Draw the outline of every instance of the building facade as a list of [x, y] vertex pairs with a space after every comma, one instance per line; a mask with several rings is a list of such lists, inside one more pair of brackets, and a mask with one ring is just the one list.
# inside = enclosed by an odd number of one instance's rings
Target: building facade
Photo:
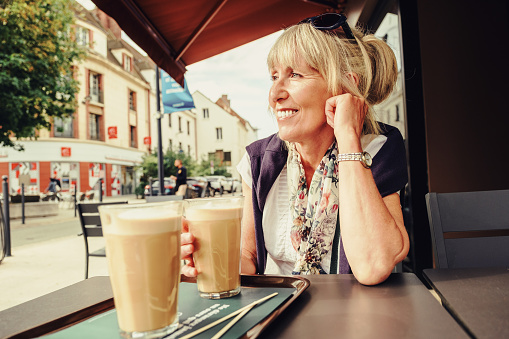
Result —
[[[176, 152], [183, 153], [189, 156], [194, 160], [198, 160], [197, 137], [196, 114], [194, 110], [176, 112], [169, 114], [161, 114], [161, 135], [163, 150], [163, 152], [170, 149]], [[153, 142], [156, 147], [158, 137], [157, 122], [155, 119], [154, 122], [151, 126], [151, 133], [153, 137]]]
[[225, 94], [215, 102], [212, 101], [200, 92], [197, 91], [192, 94], [196, 108], [197, 134], [198, 135], [197, 142], [198, 155], [200, 159], [215, 160], [227, 168], [227, 170], [234, 178], [241, 179], [235, 167], [241, 159], [245, 152], [245, 147], [257, 139], [257, 131], [244, 119], [237, 114], [230, 106], [230, 102]]
[[[63, 193], [92, 192], [99, 196], [99, 183], [102, 178], [102, 193], [106, 196], [133, 194], [140, 181], [142, 171], [139, 167], [144, 156], [156, 150], [159, 136], [156, 91], [156, 66], [148, 57], [141, 54], [121, 38], [122, 31], [115, 21], [99, 9], [91, 11], [80, 9], [76, 14], [75, 32], [78, 43], [88, 51], [84, 61], [74, 67], [74, 73], [81, 86], [77, 95], [78, 107], [73, 116], [65, 119], [53, 118], [51, 130], [38, 130], [38, 138], [34, 140], [17, 140], [26, 150], [21, 152], [5, 147], [0, 149], [0, 174], [9, 176], [10, 194], [20, 194], [23, 183], [27, 194], [38, 194], [46, 191], [52, 178], [60, 179]], [[226, 95], [214, 102], [197, 91], [192, 95], [197, 108], [165, 115], [161, 104], [161, 136], [164, 152], [169, 149], [186, 154], [197, 161], [214, 159], [226, 167], [233, 177], [240, 178], [235, 168], [245, 151], [245, 146], [257, 139], [256, 130], [232, 109]]]
[[110, 195], [132, 194], [140, 178], [136, 168], [150, 148], [150, 119], [154, 106], [155, 98], [150, 85], [145, 79], [137, 65], [140, 55], [120, 38], [120, 29], [113, 20], [98, 10], [90, 12], [83, 9], [76, 14], [76, 41], [88, 50], [86, 59], [75, 67], [75, 77], [80, 81], [80, 90], [77, 96], [78, 108], [72, 117], [64, 119], [53, 118], [51, 130], [39, 130], [37, 140], [19, 140], [26, 151], [21, 152], [8, 148], [2, 148], [0, 156], [0, 171], [2, 175], [8, 175], [11, 194], [21, 193], [21, 184], [25, 183], [25, 194], [37, 194], [46, 190], [51, 176], [61, 180], [63, 192], [83, 192], [99, 190], [99, 178], [103, 179], [103, 194]]

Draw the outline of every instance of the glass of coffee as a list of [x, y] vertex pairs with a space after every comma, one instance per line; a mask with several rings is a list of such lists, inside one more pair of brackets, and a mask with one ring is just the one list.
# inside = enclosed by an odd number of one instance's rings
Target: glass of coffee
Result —
[[185, 200], [184, 216], [189, 226], [189, 232], [195, 236], [193, 259], [198, 272], [197, 285], [201, 298], [218, 299], [231, 297], [240, 293], [240, 283], [241, 225], [243, 205], [243, 196], [236, 197], [201, 199]]
[[106, 254], [116, 310], [121, 335], [126, 338], [152, 338], [161, 337], [174, 331], [178, 325], [177, 305], [178, 301], [178, 288], [180, 280], [180, 242], [183, 202], [179, 201], [157, 203], [105, 205], [99, 207], [99, 211], [106, 245]]

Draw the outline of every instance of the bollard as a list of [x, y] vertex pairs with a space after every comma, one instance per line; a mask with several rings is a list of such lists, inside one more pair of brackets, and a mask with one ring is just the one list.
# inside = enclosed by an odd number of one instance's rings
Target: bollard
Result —
[[5, 252], [7, 257], [11, 256], [11, 248], [10, 229], [10, 225], [9, 202], [9, 196], [10, 198], [8, 183], [8, 177], [9, 176], [5, 175], [2, 177], [3, 181], [3, 193], [4, 201], [5, 235]]
[[25, 196], [24, 189], [25, 191], [24, 185], [26, 184], [22, 183], [21, 186], [21, 208], [22, 224], [25, 224]]
[[102, 202], [103, 200], [103, 179], [101, 178], [99, 178], [99, 201]]

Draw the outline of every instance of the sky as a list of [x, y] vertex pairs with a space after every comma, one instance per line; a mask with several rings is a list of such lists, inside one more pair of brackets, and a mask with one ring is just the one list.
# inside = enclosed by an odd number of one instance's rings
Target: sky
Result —
[[[270, 48], [281, 32], [270, 35], [221, 54], [188, 66], [185, 76], [190, 93], [199, 91], [215, 103], [224, 93], [228, 96], [231, 108], [251, 124], [251, 126], [258, 129], [258, 138], [269, 136], [277, 131], [277, 123], [268, 110], [268, 94], [271, 82], [266, 63], [266, 58]], [[77, 0], [87, 9], [92, 9], [96, 6], [89, 0]], [[133, 42], [124, 34], [123, 39], [131, 43]]]

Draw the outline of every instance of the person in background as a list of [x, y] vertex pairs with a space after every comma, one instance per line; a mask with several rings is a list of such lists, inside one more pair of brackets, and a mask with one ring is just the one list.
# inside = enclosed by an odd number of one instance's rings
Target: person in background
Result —
[[61, 184], [60, 180], [55, 176], [57, 175], [52, 175], [54, 176], [50, 177], [50, 181], [48, 186], [44, 192], [45, 193], [49, 193], [58, 200], [60, 200], [60, 198], [57, 193], [61, 191]]
[[[409, 240], [403, 221], [399, 193], [407, 183], [406, 153], [402, 137], [397, 128], [377, 122], [372, 107], [389, 97], [397, 78], [397, 66], [394, 54], [384, 41], [349, 27], [345, 16], [337, 13], [326, 13], [303, 21], [286, 29], [273, 46], [268, 56], [268, 66], [272, 82], [269, 94], [269, 104], [278, 124], [278, 133], [249, 145], [246, 153], [237, 168], [242, 177], [245, 200], [243, 220], [241, 271], [247, 274], [263, 273], [290, 275], [353, 273], [360, 283], [370, 285], [381, 283], [389, 276], [395, 265], [405, 258], [409, 249]], [[183, 232], [181, 254], [187, 263], [181, 272], [191, 277], [198, 274], [192, 260], [194, 236]]]
[[185, 185], [187, 181], [187, 171], [186, 167], [183, 166], [182, 160], [178, 159], [176, 159], [174, 163], [174, 166], [178, 168], [177, 172], [177, 176], [171, 176], [172, 179], [176, 181], [175, 187], [173, 191], [173, 195], [174, 194], [178, 191], [180, 185]]
[[45, 191], [46, 192], [58, 193], [61, 189], [61, 184], [60, 180], [55, 176], [57, 175], [52, 175], [54, 176], [50, 177], [50, 182], [48, 186]]

